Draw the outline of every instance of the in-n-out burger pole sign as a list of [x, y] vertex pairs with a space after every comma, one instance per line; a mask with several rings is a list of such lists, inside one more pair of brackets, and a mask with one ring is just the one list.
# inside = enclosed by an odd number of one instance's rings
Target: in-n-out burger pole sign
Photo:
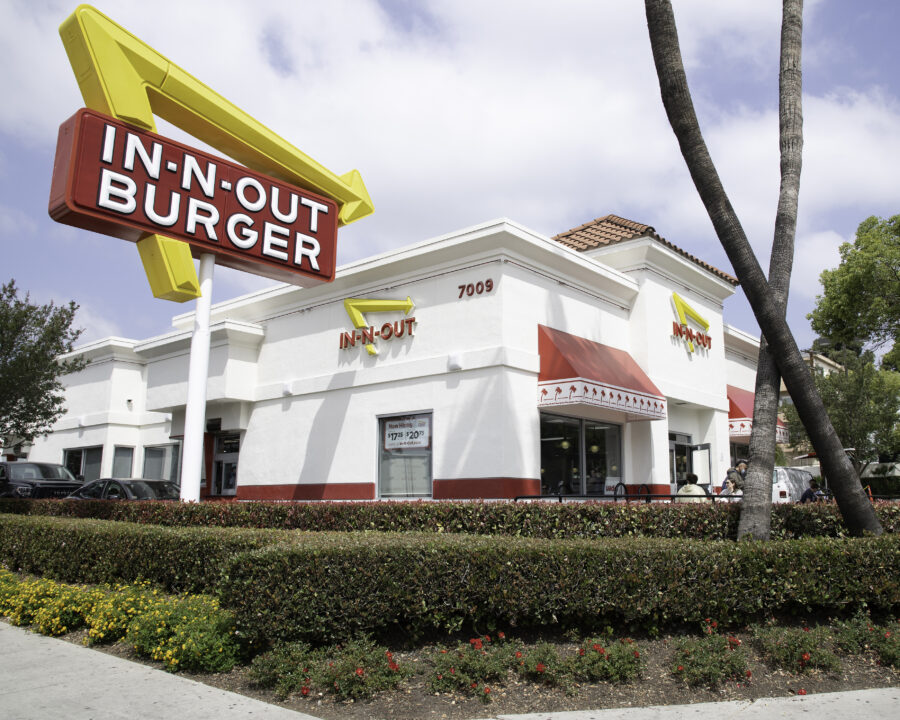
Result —
[[50, 201], [50, 216], [60, 222], [136, 242], [149, 232], [187, 241], [195, 257], [206, 252], [214, 252], [218, 264], [294, 283], [298, 274], [306, 277], [300, 284], [332, 281], [335, 272], [338, 207], [333, 200], [253, 171], [245, 167], [202, 152], [150, 132], [141, 131], [96, 112], [82, 108], [60, 127]]

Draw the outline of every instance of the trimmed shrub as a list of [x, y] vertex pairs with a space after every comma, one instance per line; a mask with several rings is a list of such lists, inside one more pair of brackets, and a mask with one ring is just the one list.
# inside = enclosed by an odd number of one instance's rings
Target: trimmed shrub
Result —
[[676, 644], [675, 658], [672, 667], [672, 674], [692, 686], [705, 686], [711, 688], [716, 688], [728, 680], [742, 681], [748, 679], [748, 661], [746, 652], [737, 638], [718, 634], [706, 634], [699, 638], [684, 638]]
[[832, 649], [827, 627], [799, 628], [761, 627], [754, 629], [755, 639], [766, 658], [773, 666], [795, 673], [808, 672], [813, 669], [829, 671], [840, 671], [840, 662]]
[[[449, 502], [410, 501], [287, 503], [186, 503], [158, 502], [33, 500], [0, 498], [0, 513], [33, 514], [90, 518], [183, 527], [188, 526], [266, 528], [351, 532], [367, 530], [502, 535], [554, 539], [638, 536], [722, 540], [736, 538], [740, 507], [738, 503], [661, 504], [592, 502], [576, 503], [485, 502], [477, 501]], [[838, 537], [847, 534], [839, 512], [834, 503], [786, 504], [773, 505], [771, 539], [788, 539], [807, 536]], [[875, 502], [876, 512], [887, 534], [900, 532], [900, 503]]]
[[233, 530], [206, 528], [172, 528], [116, 522], [32, 516], [0, 515], [0, 561], [12, 570], [37, 574], [60, 581], [96, 584], [148, 580], [171, 592], [189, 592], [210, 591], [217, 585], [225, 559], [237, 553], [269, 544], [285, 536], [277, 531]]
[[636, 538], [627, 539], [547, 541], [520, 538], [422, 534], [356, 533], [309, 533], [297, 535], [295, 543], [265, 548], [229, 558], [219, 592], [224, 604], [235, 612], [238, 631], [253, 641], [301, 639], [319, 644], [365, 632], [384, 633], [398, 631], [415, 637], [437, 631], [455, 632], [464, 628], [529, 627], [555, 626], [589, 631], [607, 624], [638, 623], [660, 626], [678, 622], [698, 622], [707, 617], [759, 618], [775, 612], [854, 609], [866, 603], [873, 608], [892, 608], [900, 604], [900, 538], [895, 536], [861, 539], [810, 539], [762, 543], [722, 543]]

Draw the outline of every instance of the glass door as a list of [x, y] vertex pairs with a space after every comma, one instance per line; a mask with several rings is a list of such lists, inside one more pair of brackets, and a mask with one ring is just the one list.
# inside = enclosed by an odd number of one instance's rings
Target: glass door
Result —
[[217, 435], [215, 442], [215, 454], [213, 466], [213, 485], [212, 494], [219, 496], [236, 496], [237, 472], [240, 438], [239, 433]]

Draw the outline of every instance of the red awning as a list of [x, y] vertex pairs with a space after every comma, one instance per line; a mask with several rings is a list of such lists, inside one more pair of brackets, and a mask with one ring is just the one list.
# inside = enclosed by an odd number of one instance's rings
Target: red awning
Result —
[[[729, 402], [729, 435], [733, 438], [749, 438], [752, 430], [752, 423], [755, 394], [751, 391], [727, 385], [727, 395]], [[788, 442], [789, 438], [786, 426], [779, 417], [776, 428], [776, 442], [781, 443]]]
[[542, 407], [584, 405], [609, 409], [624, 413], [631, 420], [662, 419], [666, 418], [665, 397], [627, 352], [539, 324], [538, 329], [538, 346], [540, 357], [540, 371], [538, 381], [538, 405]]

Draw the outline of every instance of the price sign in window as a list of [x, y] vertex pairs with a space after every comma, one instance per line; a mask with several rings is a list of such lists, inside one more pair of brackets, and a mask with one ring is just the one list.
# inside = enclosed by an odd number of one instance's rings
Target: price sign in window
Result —
[[431, 423], [432, 417], [430, 413], [424, 414], [388, 417], [380, 419], [380, 433], [381, 441], [379, 471], [379, 493], [381, 497], [430, 497], [432, 493], [431, 460]]
[[430, 444], [430, 416], [410, 416], [403, 418], [384, 419], [384, 450], [392, 450], [406, 448], [427, 448]]

